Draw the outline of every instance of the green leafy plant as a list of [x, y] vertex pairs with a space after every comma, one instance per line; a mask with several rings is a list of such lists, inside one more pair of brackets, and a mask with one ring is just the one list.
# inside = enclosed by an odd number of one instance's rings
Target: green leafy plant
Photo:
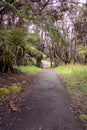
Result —
[[6, 11], [10, 11], [14, 13], [17, 13], [17, 10], [14, 5], [10, 4], [11, 3], [4, 1], [6, 2], [0, 2], [0, 7], [6, 8], [5, 9]]
[[80, 118], [83, 122], [87, 122], [87, 115], [86, 114], [82, 114], [81, 113]]
[[11, 86], [7, 86], [0, 88], [0, 94], [5, 94], [18, 93], [21, 91], [21, 87], [20, 84], [12, 84]]
[[0, 88], [0, 94], [10, 94], [10, 90], [8, 88], [4, 87], [2, 88]]
[[19, 93], [21, 91], [21, 87], [20, 84], [13, 84], [9, 87], [10, 93]]

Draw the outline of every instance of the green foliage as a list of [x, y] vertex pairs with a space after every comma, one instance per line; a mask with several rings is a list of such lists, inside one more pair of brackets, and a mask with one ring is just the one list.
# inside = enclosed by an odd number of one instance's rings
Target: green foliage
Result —
[[42, 69], [35, 66], [19, 66], [18, 69], [24, 72], [33, 73], [37, 73], [42, 71]]
[[34, 33], [28, 33], [28, 35], [26, 37], [26, 43], [27, 43], [25, 47], [25, 53], [30, 54], [30, 58], [31, 56], [30, 60], [31, 58], [35, 57], [34, 58], [41, 56], [44, 56], [44, 54], [40, 51], [37, 49], [38, 41], [39, 43], [42, 39], [41, 38], [38, 34]]
[[20, 84], [13, 84], [9, 87], [10, 93], [19, 93], [21, 91], [21, 87]]
[[81, 57], [83, 57], [87, 55], [87, 46], [79, 45], [78, 47], [77, 45], [78, 52]]
[[81, 122], [82, 121], [85, 128], [87, 128], [87, 114], [81, 114], [80, 117]]
[[43, 54], [43, 53], [34, 47], [30, 47], [31, 52], [35, 55], [38, 56], [44, 55]]
[[67, 66], [60, 66], [55, 69], [55, 70], [59, 72], [57, 73], [66, 74], [71, 74], [72, 73], [72, 69]]
[[4, 87], [2, 88], [0, 88], [0, 94], [10, 94], [10, 90], [8, 88]]
[[80, 118], [83, 122], [87, 121], [87, 115], [86, 114], [82, 114], [81, 113]]
[[[19, 62], [21, 59], [21, 63], [23, 58], [28, 58], [29, 60], [29, 56], [32, 57], [36, 58], [37, 57], [42, 57], [45, 55], [38, 49], [38, 43], [41, 42], [42, 39], [38, 34], [34, 33], [29, 33], [29, 34], [22, 28], [14, 27], [15, 25], [13, 22], [13, 28], [12, 28], [8, 30], [4, 30], [3, 33], [1, 29], [0, 36], [0, 47], [1, 53], [0, 60], [4, 60], [3, 61], [5, 65], [7, 61], [8, 62], [12, 65], [14, 62], [15, 60], [15, 64], [20, 65], [18, 64], [22, 64]], [[38, 21], [41, 22], [40, 28], [42, 28], [46, 31], [48, 31], [51, 38], [54, 39], [55, 42], [59, 44], [65, 44], [66, 42], [62, 34], [59, 30], [55, 25], [53, 19], [50, 18], [51, 17], [46, 17], [40, 12], [35, 8], [33, 8], [33, 3], [29, 2], [26, 5], [26, 1], [17, 1], [5, 0], [7, 1], [0, 2], [0, 7], [4, 9], [7, 12], [4, 12], [5, 15], [8, 11], [10, 17], [10, 12], [12, 12], [11, 14], [12, 18], [14, 15], [14, 18], [18, 18], [18, 20], [17, 27], [19, 24], [27, 25], [26, 22], [31, 22], [35, 24], [39, 23], [38, 22]], [[57, 19], [57, 13], [56, 11], [53, 17], [54, 17], [54, 19]], [[16, 15], [12, 14], [14, 13], [19, 13]], [[21, 18], [22, 22], [20, 20]], [[45, 27], [42, 26], [46, 25], [45, 26]], [[3, 21], [2, 22], [3, 24]], [[24, 23], [25, 21], [25, 24]]]
[[[78, 16], [78, 19], [76, 20], [74, 25], [77, 37], [77, 43], [84, 46], [85, 44], [87, 33], [86, 29], [87, 31], [87, 6], [86, 5], [81, 7], [80, 8]], [[83, 51], [83, 49], [81, 53], [85, 53]], [[86, 51], [86, 53], [87, 53], [87, 52]]]
[[30, 41], [32, 40], [34, 42], [40, 41], [41, 39], [41, 38], [38, 34], [34, 33], [30, 33], [29, 32], [28, 37]]
[[[87, 82], [86, 82], [81, 85], [81, 89], [84, 91], [87, 91]], [[87, 78], [86, 77], [86, 79], [87, 79]]]
[[81, 8], [82, 14], [83, 17], [85, 15], [86, 17], [87, 13], [87, 7], [85, 6]]
[[17, 27], [13, 28], [9, 30], [0, 30], [0, 49], [1, 53], [0, 60], [3, 61], [4, 64], [9, 63], [9, 64], [13, 64], [15, 59], [16, 63], [18, 62], [19, 59], [20, 61], [21, 57], [22, 57], [27, 54], [23, 52], [25, 52], [26, 45], [27, 43], [25, 39], [26, 39], [27, 32], [22, 28], [15, 28]]
[[2, 53], [6, 52], [12, 55], [14, 52], [16, 47], [19, 46], [19, 47], [23, 47], [25, 43], [24, 40], [24, 39], [26, 35], [26, 33], [23, 29], [19, 28], [14, 28], [10, 30], [0, 30], [0, 49], [4, 52]]
[[28, 44], [26, 46], [26, 51], [27, 53], [30, 52], [34, 54], [34, 50], [36, 49], [37, 50], [35, 46], [36, 45]]
[[53, 39], [54, 42], [58, 44], [61, 44], [66, 45], [67, 43], [67, 42], [64, 37], [62, 33], [59, 31], [58, 27], [56, 27], [53, 21], [48, 17], [44, 17], [44, 22], [45, 20], [44, 24], [45, 23], [44, 29], [47, 30], [48, 30], [50, 36], [52, 40]]
[[[64, 83], [64, 84], [66, 87], [70, 95], [71, 100], [72, 98], [73, 106], [75, 107], [77, 108], [75, 109], [80, 108], [81, 112], [83, 112], [83, 113], [87, 111], [87, 103], [86, 99], [87, 91], [87, 66], [82, 66], [78, 64], [76, 65], [70, 65], [57, 67], [56, 70], [58, 73], [61, 79]], [[87, 116], [86, 114], [82, 114], [78, 113], [81, 115], [79, 115], [82, 122], [84, 122], [84, 126], [87, 127]], [[70, 72], [69, 74], [67, 70], [68, 70], [68, 68]]]
[[7, 56], [10, 60], [10, 58], [9, 58], [12, 51], [10, 50], [12, 50], [12, 46], [9, 44], [8, 43], [8, 30], [0, 30], [0, 47], [1, 55], [0, 60], [5, 59], [3, 60], [7, 60]]
[[35, 58], [39, 56], [43, 56], [43, 53], [37, 49], [38, 40], [39, 41], [42, 39], [39, 37], [40, 36], [34, 33], [28, 33], [22, 28], [15, 28], [17, 27], [13, 28], [9, 30], [1, 30], [0, 33], [0, 51], [2, 52], [1, 54], [0, 61], [1, 59], [4, 63], [5, 64], [9, 61], [11, 65], [15, 59], [16, 62], [18, 58], [19, 61], [21, 58], [21, 57], [26, 59], [27, 57], [27, 64], [29, 59], [31, 62], [31, 57], [34, 57]]
[[10, 11], [14, 13], [17, 13], [17, 10], [14, 5], [9, 3], [10, 2], [0, 2], [0, 7], [3, 8], [1, 7], [5, 8], [6, 11]]
[[36, 65], [36, 60], [33, 56], [31, 59], [31, 63], [32, 65]]
[[12, 84], [11, 86], [7, 86], [0, 88], [0, 94], [6, 94], [19, 93], [21, 91], [21, 87], [20, 84]]
[[26, 35], [26, 31], [22, 28], [17, 28], [19, 27], [15, 28], [17, 27], [13, 28], [12, 29], [8, 31], [8, 42], [9, 44], [13, 44], [17, 46], [23, 46], [25, 42], [25, 40], [24, 42]]
[[[64, 79], [64, 82], [69, 83], [67, 84], [73, 88], [71, 89], [78, 89], [78, 84], [79, 86], [79, 91], [83, 92], [81, 93], [87, 92], [87, 66], [83, 66], [76, 64], [78, 65], [74, 65], [62, 66], [58, 67], [55, 69], [58, 73], [62, 75]], [[73, 87], [73, 81], [75, 83]]]
[[[38, 34], [34, 33], [30, 33], [28, 34], [24, 29], [16, 27], [12, 27], [14, 28], [8, 30], [4, 30], [3, 34], [1, 34], [0, 35], [0, 45], [2, 53], [0, 57], [2, 59], [5, 65], [8, 61], [12, 64], [13, 64], [15, 60], [16, 65], [18, 62], [19, 64], [20, 59], [22, 60], [24, 57], [25, 59], [28, 58], [29, 60], [29, 56], [36, 58], [37, 57], [43, 57], [44, 54], [39, 50], [37, 49], [38, 43], [39, 41], [40, 43], [42, 39]], [[45, 28], [41, 26], [45, 25], [46, 27], [46, 31], [48, 31], [50, 35], [51, 38], [54, 39], [55, 42], [59, 44], [60, 43], [65, 43], [65, 39], [63, 38], [61, 33], [60, 33], [59, 29], [57, 29], [50, 17], [46, 17], [40, 12], [35, 8], [32, 2], [28, 2], [26, 5], [26, 1], [18, 1], [6, 0], [2, 2], [0, 2], [0, 6], [2, 9], [3, 7], [6, 12], [4, 12], [4, 14], [8, 12], [10, 17], [10, 11], [11, 12], [13, 12], [11, 15], [12, 17], [17, 18], [17, 16], [19, 20], [18, 21], [17, 25], [18, 27], [19, 23], [21, 24], [26, 25], [26, 22], [31, 22], [35, 24], [36, 24], [41, 21], [41, 23], [40, 27], [43, 28]], [[57, 12], [55, 12], [54, 17], [57, 18]], [[15, 15], [13, 13], [17, 13], [19, 14]], [[20, 20], [21, 18], [22, 22]], [[15, 26], [15, 25], [16, 24], [12, 25]], [[2, 33], [2, 29], [1, 32]], [[27, 58], [26, 56], [27, 54]], [[3, 24], [3, 21], [2, 22]], [[24, 23], [25, 21], [25, 24]]]

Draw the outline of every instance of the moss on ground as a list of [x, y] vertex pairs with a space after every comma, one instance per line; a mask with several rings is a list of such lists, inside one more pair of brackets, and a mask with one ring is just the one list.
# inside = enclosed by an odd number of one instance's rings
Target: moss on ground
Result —
[[13, 84], [9, 86], [4, 86], [0, 88], [0, 93], [1, 95], [5, 94], [18, 93], [21, 91], [21, 85], [19, 84]]

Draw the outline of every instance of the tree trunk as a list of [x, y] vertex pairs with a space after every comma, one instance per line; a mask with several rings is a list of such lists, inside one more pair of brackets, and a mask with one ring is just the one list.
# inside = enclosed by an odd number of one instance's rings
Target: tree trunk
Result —
[[38, 67], [42, 67], [42, 62], [41, 64], [42, 58], [43, 57], [37, 57], [36, 60], [36, 66]]
[[87, 63], [87, 55], [85, 56], [84, 65], [86, 65]]
[[50, 67], [52, 68], [53, 67], [52, 64], [52, 59], [50, 59]]
[[6, 73], [10, 70], [13, 74], [14, 70], [12, 66], [9, 62], [3, 62], [3, 60], [1, 60], [0, 63], [0, 72], [5, 73]]

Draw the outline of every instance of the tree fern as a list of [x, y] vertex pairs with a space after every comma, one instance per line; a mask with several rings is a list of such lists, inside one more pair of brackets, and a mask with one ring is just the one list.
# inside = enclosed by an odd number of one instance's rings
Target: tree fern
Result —
[[82, 55], [86, 56], [87, 54], [87, 46], [79, 45], [78, 48], [78, 52], [81, 56]]
[[40, 12], [34, 8], [33, 7], [31, 4], [27, 4], [29, 5], [24, 6], [22, 10], [21, 15], [23, 18], [24, 22], [26, 22], [30, 21], [28, 22], [32, 21], [32, 23], [37, 24], [39, 23], [44, 30], [45, 31], [47, 31], [48, 29], [49, 34], [52, 39], [54, 39], [54, 41], [58, 44], [64, 44], [62, 45], [67, 44], [67, 42], [64, 37], [62, 33], [60, 32], [58, 27], [56, 27], [54, 23], [50, 17], [51, 16], [45, 16]]
[[41, 39], [41, 38], [38, 34], [34, 33], [28, 33], [28, 37], [30, 41], [31, 40], [34, 42], [40, 41]]
[[47, 29], [49, 33], [51, 38], [58, 44], [64, 44], [62, 45], [67, 44], [67, 42], [64, 37], [62, 33], [59, 31], [58, 27], [56, 27], [52, 20], [48, 17], [44, 17], [45, 20], [44, 21], [45, 26], [44, 24], [46, 31]]
[[4, 8], [6, 11], [12, 11], [10, 12], [17, 13], [18, 12], [14, 5], [9, 3], [10, 2], [0, 2], [0, 8]]

